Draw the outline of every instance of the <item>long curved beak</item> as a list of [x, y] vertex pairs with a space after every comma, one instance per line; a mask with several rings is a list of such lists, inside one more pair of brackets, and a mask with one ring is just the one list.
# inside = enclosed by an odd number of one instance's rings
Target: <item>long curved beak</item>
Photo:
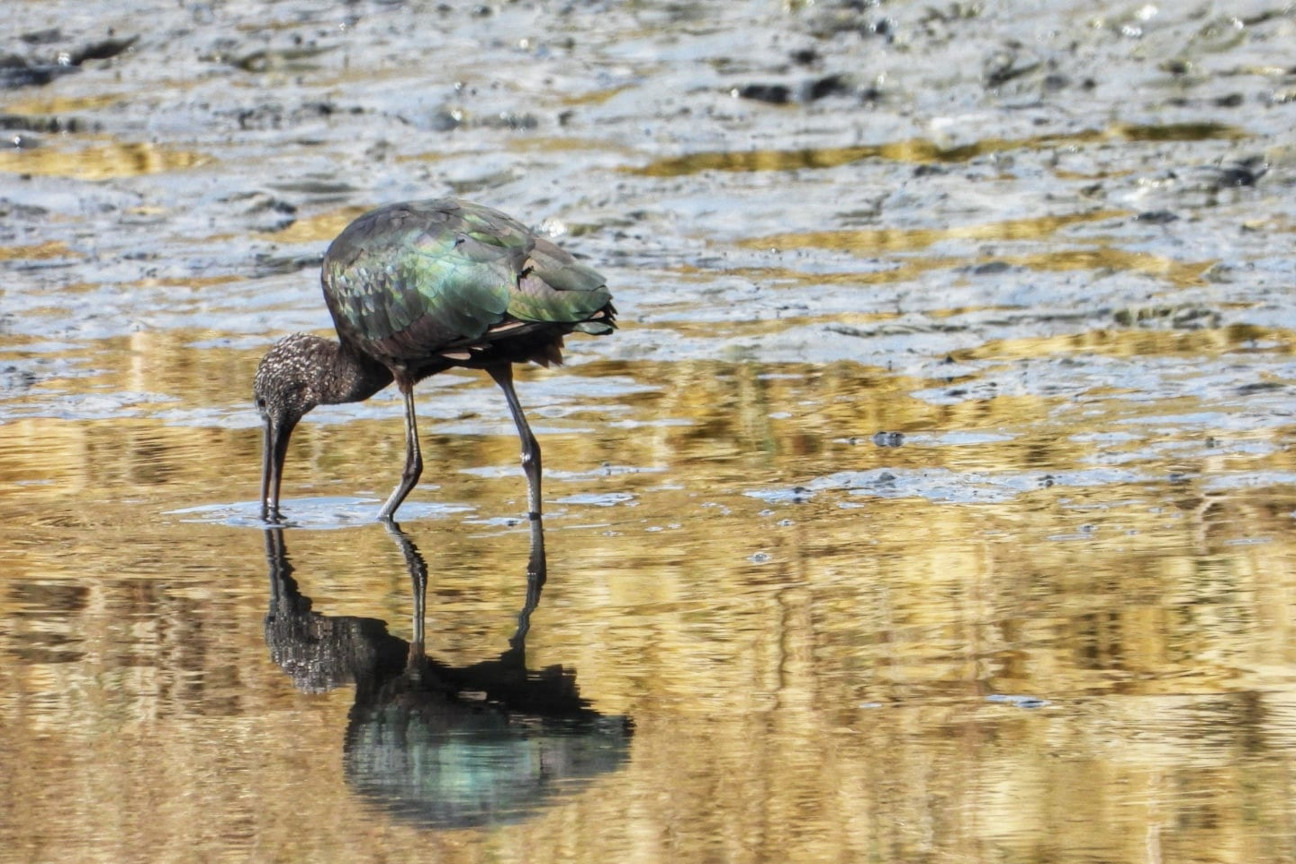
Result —
[[282, 471], [292, 430], [292, 425], [285, 425], [267, 418], [263, 435], [263, 463], [261, 487], [261, 520], [279, 522], [281, 518], [279, 506]]

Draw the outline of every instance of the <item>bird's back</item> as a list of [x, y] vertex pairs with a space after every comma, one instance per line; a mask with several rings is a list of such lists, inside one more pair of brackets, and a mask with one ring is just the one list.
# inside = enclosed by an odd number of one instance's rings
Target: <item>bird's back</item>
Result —
[[603, 334], [614, 328], [614, 310], [603, 276], [500, 211], [455, 199], [435, 199], [384, 206], [355, 219], [331, 244], [323, 260], [322, 279], [325, 298], [342, 341], [399, 372], [415, 378], [449, 365], [478, 365], [501, 360], [556, 359], [562, 334], [576, 330]]

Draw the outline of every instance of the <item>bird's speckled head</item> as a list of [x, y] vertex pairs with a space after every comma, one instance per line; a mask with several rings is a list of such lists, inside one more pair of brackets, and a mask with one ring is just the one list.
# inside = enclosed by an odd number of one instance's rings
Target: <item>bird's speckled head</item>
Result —
[[256, 407], [265, 424], [261, 497], [261, 515], [263, 519], [279, 520], [279, 493], [284, 461], [291, 433], [302, 417], [321, 402], [319, 379], [328, 359], [337, 352], [337, 344], [310, 334], [295, 333], [277, 342], [260, 362], [254, 380], [254, 398]]
[[263, 420], [275, 426], [286, 427], [289, 432], [303, 416], [319, 404], [321, 400], [317, 384], [323, 360], [336, 353], [336, 345], [319, 337], [303, 333], [294, 333], [278, 341], [261, 360], [254, 379], [254, 398], [256, 407]]

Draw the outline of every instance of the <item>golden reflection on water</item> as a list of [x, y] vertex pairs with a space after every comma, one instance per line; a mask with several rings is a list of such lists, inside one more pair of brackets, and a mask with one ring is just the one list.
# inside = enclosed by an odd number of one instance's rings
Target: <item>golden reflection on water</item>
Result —
[[565, 95], [562, 100], [563, 104], [570, 106], [603, 104], [621, 93], [632, 89], [628, 84], [599, 90], [592, 90], [585, 92]]
[[1217, 261], [1184, 261], [1144, 252], [1135, 252], [1104, 245], [1092, 249], [1076, 250], [1060, 250], [1024, 256], [1004, 256], [999, 259], [1011, 264], [1036, 270], [1058, 272], [1074, 270], [1099, 271], [1135, 271], [1158, 277], [1173, 286], [1182, 287], [1204, 284], [1206, 274]]
[[949, 239], [996, 240], [1038, 240], [1052, 235], [1073, 224], [1105, 221], [1127, 215], [1123, 210], [1094, 210], [1088, 212], [942, 228], [840, 230], [786, 233], [742, 240], [737, 245], [753, 249], [776, 248], [824, 248], [861, 253], [874, 254], [915, 251]]
[[958, 163], [1007, 150], [1052, 148], [1083, 145], [1109, 140], [1142, 141], [1191, 141], [1215, 139], [1231, 140], [1246, 137], [1238, 127], [1214, 123], [1186, 123], [1155, 125], [1117, 124], [1105, 130], [1089, 130], [1077, 133], [1046, 135], [1022, 139], [986, 139], [962, 145], [946, 146], [927, 139], [920, 139], [836, 148], [810, 148], [794, 150], [709, 151], [655, 160], [643, 166], [622, 169], [628, 173], [653, 177], [677, 177], [710, 170], [743, 172], [833, 168], [872, 158], [878, 158], [915, 164]]
[[77, 254], [61, 241], [47, 241], [41, 244], [24, 246], [0, 247], [0, 261], [45, 260], [55, 258], [72, 257]]
[[1292, 354], [1296, 349], [1296, 334], [1286, 330], [1239, 324], [1221, 328], [1180, 331], [1176, 330], [1106, 329], [1046, 337], [994, 341], [971, 349], [955, 352], [959, 358], [1021, 358], [1062, 355], [1078, 352], [1126, 357], [1137, 356], [1195, 355], [1212, 356], [1226, 351], [1239, 352], [1257, 350], [1284, 355]]
[[288, 243], [307, 243], [331, 241], [353, 220], [373, 208], [369, 206], [349, 206], [320, 214], [298, 219], [288, 226], [269, 235], [275, 242]]
[[[48, 382], [10, 407], [115, 393], [142, 394], [130, 417], [77, 423], [36, 416], [0, 424], [0, 716], [7, 815], [0, 839], [32, 858], [92, 847], [106, 860], [201, 856], [236, 847], [290, 849], [303, 858], [364, 860], [378, 835], [387, 853], [450, 861], [643, 860], [1148, 860], [1183, 860], [1207, 850], [1234, 860], [1277, 860], [1292, 854], [1289, 800], [1268, 793], [1292, 773], [1295, 551], [1290, 537], [1296, 494], [1286, 486], [1206, 487], [1201, 480], [1229, 467], [1279, 475], [1296, 470], [1289, 448], [1215, 456], [1143, 451], [1140, 482], [1038, 485], [982, 503], [882, 496], [826, 486], [783, 501], [752, 496], [849, 471], [1021, 473], [1086, 469], [1113, 452], [1103, 438], [1133, 413], [1208, 408], [1203, 398], [1131, 407], [1117, 397], [1015, 394], [938, 405], [911, 395], [934, 384], [853, 365], [599, 362], [520, 374], [523, 403], [543, 379], [566, 378], [586, 394], [565, 413], [536, 412], [547, 472], [550, 578], [527, 645], [531, 668], [567, 664], [597, 711], [632, 715], [637, 725], [628, 765], [522, 823], [489, 831], [422, 832], [358, 802], [344, 777], [342, 752], [354, 691], [301, 694], [269, 659], [263, 629], [268, 587], [261, 532], [172, 511], [221, 503], [251, 514], [259, 464], [259, 432], [245, 403], [256, 352], [190, 348], [197, 333], [140, 333], [94, 346], [94, 374]], [[525, 531], [480, 520], [520, 514], [525, 502], [516, 442], [493, 386], [481, 380], [481, 412], [498, 418], [498, 435], [461, 434], [461, 418], [424, 420], [426, 476], [414, 499], [470, 503], [476, 512], [404, 525], [429, 556], [429, 653], [453, 663], [474, 663], [502, 652], [524, 595]], [[387, 532], [369, 523], [334, 531], [286, 531], [297, 578], [319, 612], [379, 618], [408, 639], [409, 578]], [[386, 494], [404, 453], [398, 402], [387, 419], [303, 425], [289, 454], [286, 509], [306, 495]], [[1075, 352], [1240, 358], [1253, 339], [1290, 353], [1290, 333], [1226, 331], [1134, 332], [989, 344], [962, 359], [1066, 356]], [[917, 436], [902, 448], [874, 447], [869, 437], [883, 428]], [[967, 444], [924, 443], [921, 435], [996, 433]], [[630, 378], [640, 390], [601, 398], [599, 382]], [[212, 426], [174, 411], [212, 411], [236, 421]], [[986, 701], [991, 696], [1035, 696], [1046, 704]]]
[[196, 167], [213, 162], [212, 158], [203, 154], [161, 147], [149, 142], [115, 142], [99, 146], [88, 146], [65, 150], [46, 147], [24, 150], [0, 150], [0, 172], [61, 176], [84, 180], [101, 180], [158, 173]]
[[[1150, 253], [1131, 251], [1105, 243], [1081, 249], [1054, 249], [1036, 254], [997, 254], [991, 257], [935, 257], [905, 260], [885, 270], [865, 273], [807, 274], [780, 268], [736, 270], [730, 272], [759, 273], [775, 278], [868, 284], [904, 282], [925, 271], [994, 262], [1045, 272], [1084, 271], [1143, 272], [1178, 287], [1203, 284], [1215, 260], [1184, 261]], [[822, 248], [873, 256], [919, 251], [949, 240], [1002, 241], [1035, 241], [1050, 237], [1072, 225], [1106, 221], [1129, 215], [1123, 210], [1097, 210], [1087, 212], [941, 228], [833, 230], [777, 234], [741, 240], [736, 245], [752, 249], [788, 250]]]
[[17, 100], [6, 104], [6, 112], [21, 115], [55, 115], [86, 111], [114, 106], [131, 97], [121, 93], [102, 93], [86, 95], [46, 95]]

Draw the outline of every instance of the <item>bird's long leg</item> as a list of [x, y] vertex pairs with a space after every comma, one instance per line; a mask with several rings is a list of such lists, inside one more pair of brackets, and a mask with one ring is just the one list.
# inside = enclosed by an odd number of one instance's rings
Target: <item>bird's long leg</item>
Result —
[[406, 442], [407, 446], [406, 461], [399, 485], [391, 494], [379, 514], [380, 519], [390, 520], [398, 508], [419, 480], [423, 467], [418, 435], [413, 397], [413, 385], [402, 381], [400, 387], [404, 400], [406, 424]]
[[540, 448], [526, 420], [514, 388], [512, 366], [509, 362], [491, 367], [487, 370], [496, 383], [503, 389], [521, 441], [521, 462], [528, 481], [528, 506], [530, 519], [537, 520], [541, 518], [541, 475], [542, 469]]

